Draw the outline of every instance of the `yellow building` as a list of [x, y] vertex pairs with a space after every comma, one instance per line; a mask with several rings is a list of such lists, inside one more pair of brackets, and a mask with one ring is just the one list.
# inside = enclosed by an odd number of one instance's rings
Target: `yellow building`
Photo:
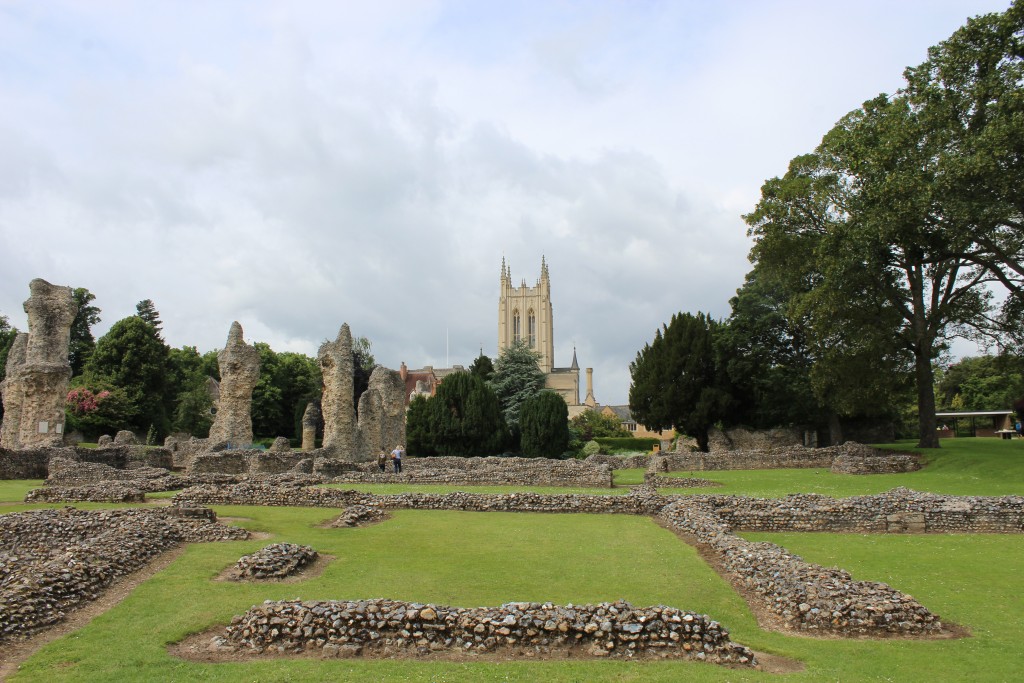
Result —
[[[518, 287], [513, 286], [510, 266], [502, 258], [498, 315], [498, 355], [515, 342], [522, 340], [540, 354], [539, 365], [545, 376], [546, 387], [561, 395], [569, 407], [570, 418], [586, 409], [579, 399], [579, 380], [580, 370], [574, 349], [572, 361], [568, 367], [558, 367], [554, 366], [553, 312], [550, 277], [546, 260], [542, 256], [541, 273], [534, 287], [528, 286], [524, 278]], [[588, 398], [593, 401], [591, 380], [592, 370], [588, 368]]]

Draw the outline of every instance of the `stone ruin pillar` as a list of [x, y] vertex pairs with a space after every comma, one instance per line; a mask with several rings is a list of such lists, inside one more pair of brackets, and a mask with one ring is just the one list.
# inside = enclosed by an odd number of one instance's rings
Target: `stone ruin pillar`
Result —
[[342, 325], [335, 342], [326, 342], [319, 348], [318, 359], [322, 372], [323, 390], [321, 403], [324, 422], [323, 449], [329, 453], [331, 457], [352, 458], [356, 455], [356, 431], [354, 398], [354, 371], [352, 351], [352, 337], [348, 323]]
[[3, 397], [4, 413], [3, 423], [0, 427], [0, 443], [3, 447], [14, 448], [18, 445], [21, 419], [21, 411], [24, 392], [23, 387], [19, 379], [19, 371], [25, 363], [28, 337], [28, 333], [18, 333], [15, 338], [9, 351], [6, 366], [5, 378], [0, 385], [0, 393]]
[[378, 365], [372, 372], [367, 389], [360, 398], [358, 426], [359, 434], [359, 460], [372, 460], [376, 455], [379, 448], [383, 447], [389, 452], [399, 444], [405, 444], [405, 383], [400, 373]]
[[236, 321], [231, 326], [225, 348], [218, 353], [218, 363], [221, 377], [216, 415], [210, 430], [209, 443], [214, 444], [228, 442], [233, 445], [250, 446], [253, 441], [253, 431], [251, 413], [252, 392], [260, 376], [260, 355], [256, 347], [244, 343], [242, 326]]
[[310, 402], [307, 405], [302, 418], [302, 442], [301, 449], [306, 451], [315, 449], [315, 440], [316, 432], [320, 418], [320, 412], [314, 403]]
[[[28, 318], [29, 332], [18, 349], [11, 348], [4, 384], [5, 423], [0, 435], [0, 445], [6, 448], [23, 448], [60, 445], [63, 439], [65, 416], [65, 405], [72, 371], [69, 361], [70, 327], [78, 311], [71, 287], [56, 286], [37, 278], [29, 283], [31, 295], [24, 305]], [[8, 409], [11, 419], [8, 425]]]

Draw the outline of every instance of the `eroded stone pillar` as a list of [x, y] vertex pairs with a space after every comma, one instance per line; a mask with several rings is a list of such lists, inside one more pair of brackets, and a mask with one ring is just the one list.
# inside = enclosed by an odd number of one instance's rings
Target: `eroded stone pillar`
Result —
[[260, 355], [256, 347], [244, 343], [242, 326], [236, 320], [231, 326], [225, 348], [218, 353], [218, 364], [221, 377], [216, 415], [209, 436], [211, 445], [228, 442], [233, 445], [247, 446], [253, 443], [253, 432], [251, 412], [252, 392], [260, 376]]
[[372, 372], [367, 389], [359, 399], [358, 424], [358, 459], [363, 461], [373, 459], [382, 446], [388, 453], [399, 444], [404, 444], [405, 438], [405, 383], [400, 373], [378, 365]]
[[[16, 364], [13, 376], [8, 370], [5, 384], [13, 378], [15, 402], [20, 393], [20, 407], [15, 408], [18, 424], [15, 428], [3, 430], [3, 446], [9, 448], [23, 448], [60, 445], [63, 439], [66, 401], [71, 371], [69, 360], [70, 328], [78, 309], [71, 287], [53, 285], [39, 278], [30, 281], [30, 296], [23, 306], [28, 316], [28, 334], [25, 342], [24, 363]], [[5, 415], [8, 408], [5, 397]]]
[[302, 418], [302, 442], [301, 449], [306, 451], [315, 449], [315, 440], [316, 432], [320, 418], [320, 412], [314, 403], [310, 402], [307, 405]]
[[356, 449], [355, 409], [353, 397], [354, 387], [354, 371], [352, 351], [352, 337], [348, 323], [342, 325], [335, 341], [325, 343], [319, 348], [318, 359], [322, 372], [323, 382], [323, 392], [321, 401], [324, 424], [323, 449], [333, 457], [350, 459], [355, 455]]

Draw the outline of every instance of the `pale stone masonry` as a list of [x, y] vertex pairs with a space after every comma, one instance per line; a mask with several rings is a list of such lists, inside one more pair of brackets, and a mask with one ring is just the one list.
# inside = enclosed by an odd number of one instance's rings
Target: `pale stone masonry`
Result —
[[319, 349], [318, 357], [323, 379], [322, 409], [324, 424], [323, 449], [334, 457], [352, 459], [356, 452], [354, 389], [354, 362], [352, 352], [352, 334], [346, 322], [341, 327], [335, 342], [325, 342]]
[[260, 377], [260, 355], [256, 347], [244, 343], [242, 326], [236, 321], [231, 325], [225, 348], [218, 353], [218, 363], [221, 377], [216, 417], [210, 430], [209, 444], [229, 443], [235, 446], [247, 446], [253, 443], [253, 431], [251, 413], [252, 396], [253, 390]]
[[301, 448], [304, 452], [316, 449], [315, 442], [316, 432], [320, 418], [320, 412], [314, 403], [310, 402], [306, 407], [302, 419], [302, 441]]
[[71, 373], [69, 359], [70, 327], [78, 311], [71, 287], [53, 285], [38, 278], [30, 282], [30, 296], [23, 306], [28, 316], [29, 334], [16, 340], [18, 347], [10, 353], [3, 389], [5, 414], [4, 426], [0, 433], [0, 445], [6, 448], [27, 448], [36, 446], [59, 445], [63, 438], [65, 415], [64, 411]]

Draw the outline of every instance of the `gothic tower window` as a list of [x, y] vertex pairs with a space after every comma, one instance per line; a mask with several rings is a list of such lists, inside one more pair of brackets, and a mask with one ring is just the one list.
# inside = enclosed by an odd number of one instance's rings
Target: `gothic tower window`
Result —
[[521, 324], [520, 315], [518, 310], [513, 312], [513, 341], [518, 342], [521, 338]]
[[530, 348], [536, 348], [536, 318], [533, 310], [531, 309], [528, 314], [528, 339]]

